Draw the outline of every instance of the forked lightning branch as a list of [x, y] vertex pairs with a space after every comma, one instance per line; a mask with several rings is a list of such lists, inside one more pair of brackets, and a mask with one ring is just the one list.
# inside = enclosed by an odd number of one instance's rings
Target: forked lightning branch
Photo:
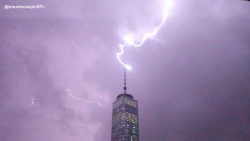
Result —
[[[156, 35], [160, 29], [164, 24], [168, 15], [170, 7], [171, 7], [171, 2], [170, 0], [166, 0], [165, 3], [163, 16], [161, 24], [152, 31], [152, 32], [144, 34], [143, 38], [141, 39], [143, 40], [138, 41], [134, 39], [131, 35], [126, 35], [123, 40], [124, 40], [124, 43], [123, 44], [119, 44], [120, 49], [121, 49], [120, 53], [117, 53], [117, 56], [118, 60], [126, 69], [131, 70], [132, 68], [131, 66], [125, 63], [121, 60], [121, 56], [122, 56], [124, 52], [124, 48], [127, 46], [138, 47], [142, 46], [143, 44], [147, 39]], [[138, 44], [134, 43], [136, 42], [140, 42]]]

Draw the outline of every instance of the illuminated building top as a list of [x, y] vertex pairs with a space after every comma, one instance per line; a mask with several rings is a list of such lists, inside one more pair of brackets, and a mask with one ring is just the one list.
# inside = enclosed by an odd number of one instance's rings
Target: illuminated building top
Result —
[[122, 94], [118, 95], [116, 100], [113, 104], [112, 124], [112, 130], [111, 141], [139, 141], [139, 126], [138, 107], [138, 101], [134, 99], [132, 95], [126, 93], [127, 88], [126, 87], [126, 74], [125, 72], [124, 79], [124, 94]]

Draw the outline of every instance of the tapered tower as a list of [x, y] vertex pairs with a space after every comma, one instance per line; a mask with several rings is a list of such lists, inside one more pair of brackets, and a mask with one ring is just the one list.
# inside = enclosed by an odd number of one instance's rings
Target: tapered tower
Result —
[[112, 130], [111, 141], [139, 141], [139, 127], [138, 108], [138, 101], [134, 99], [132, 95], [127, 93], [126, 80], [126, 70], [124, 67], [124, 93], [119, 95], [118, 95], [116, 100], [113, 104], [112, 124]]

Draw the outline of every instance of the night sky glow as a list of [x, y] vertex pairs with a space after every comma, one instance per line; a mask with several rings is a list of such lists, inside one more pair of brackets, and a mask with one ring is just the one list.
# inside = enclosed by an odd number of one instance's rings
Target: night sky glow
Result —
[[[123, 92], [123, 74], [124, 67], [117, 59], [117, 53], [122, 52], [118, 44], [126, 45], [120, 58], [123, 63], [132, 67], [132, 71], [127, 71], [127, 92], [133, 95], [139, 103], [139, 125], [141, 141], [248, 141], [250, 137], [250, 43], [250, 1], [236, 0], [171, 0], [170, 10], [166, 10], [165, 0], [111, 0], [107, 1], [93, 0], [72, 0], [68, 1], [34, 0], [6, 0], [0, 2], [0, 141], [111, 141], [112, 104], [116, 97]], [[18, 5], [43, 5], [45, 8], [27, 9], [5, 9], [5, 5], [13, 6]], [[155, 36], [144, 36], [153, 32], [160, 27]], [[72, 93], [63, 91], [68, 88]]]

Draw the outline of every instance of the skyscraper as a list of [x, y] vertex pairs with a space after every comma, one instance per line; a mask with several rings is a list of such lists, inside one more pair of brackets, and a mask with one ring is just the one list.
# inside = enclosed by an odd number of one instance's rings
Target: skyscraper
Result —
[[124, 76], [124, 92], [125, 93], [118, 95], [116, 100], [113, 104], [112, 124], [112, 134], [111, 141], [139, 141], [139, 130], [138, 105], [138, 101], [133, 99], [133, 97], [131, 94], [127, 94], [126, 91], [127, 90], [126, 83], [126, 71], [125, 69]]

